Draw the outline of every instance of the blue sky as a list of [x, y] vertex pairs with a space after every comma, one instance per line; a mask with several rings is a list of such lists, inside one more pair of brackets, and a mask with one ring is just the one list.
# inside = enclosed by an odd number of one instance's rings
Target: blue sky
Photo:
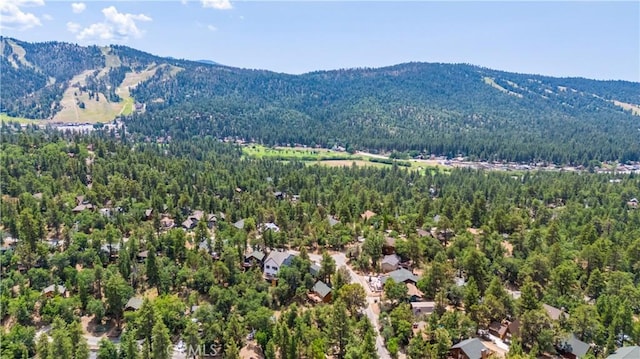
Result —
[[614, 2], [496, 1], [492, 2], [376, 1], [236, 1], [232, 0], [94, 1], [0, 0], [0, 27], [3, 35], [27, 41], [67, 41], [85, 45], [119, 43], [159, 55], [191, 59], [207, 59], [231, 66], [266, 69], [280, 72], [299, 73], [317, 70], [357, 67], [377, 67], [412, 61], [467, 63], [508, 71], [556, 76], [577, 76], [599, 79], [617, 79], [640, 81], [640, 1]]

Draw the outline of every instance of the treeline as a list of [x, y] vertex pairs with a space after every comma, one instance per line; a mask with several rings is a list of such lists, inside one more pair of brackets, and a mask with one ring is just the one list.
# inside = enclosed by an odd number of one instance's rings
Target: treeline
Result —
[[[136, 88], [133, 95], [140, 101], [147, 102], [149, 110], [146, 114], [134, 117], [130, 123], [132, 129], [150, 135], [172, 134], [178, 136], [205, 135], [240, 137], [271, 145], [298, 143], [330, 147], [335, 144], [350, 145], [357, 149], [380, 151], [403, 151], [414, 150], [453, 157], [459, 154], [485, 160], [506, 160], [524, 162], [543, 160], [558, 163], [585, 163], [592, 159], [638, 160], [638, 144], [628, 130], [633, 122], [632, 116], [609, 102], [595, 96], [583, 89], [595, 90], [600, 82], [584, 80], [571, 80], [568, 84], [582, 86], [578, 90], [560, 85], [563, 79], [511, 74], [464, 65], [428, 64], [404, 64], [387, 68], [331, 71], [294, 76], [211, 66], [188, 67], [169, 81], [159, 81], [159, 75]], [[620, 82], [603, 84], [607, 99], [611, 97], [616, 84], [621, 88], [621, 98], [640, 101], [628, 92], [638, 84]], [[521, 98], [501, 92], [482, 82], [484, 77], [491, 77]], [[601, 131], [605, 121], [609, 130]], [[152, 101], [162, 97], [162, 102]]]
[[[106, 56], [115, 56], [121, 64], [110, 70], [104, 85], [95, 84], [96, 89], [111, 85], [111, 91], [103, 92], [111, 99], [118, 100], [113, 91], [127, 69], [140, 71], [152, 64], [160, 65], [153, 76], [131, 91], [135, 100], [146, 105], [145, 114], [134, 114], [128, 123], [131, 130], [147, 136], [168, 136], [184, 139], [194, 136], [237, 137], [270, 145], [304, 144], [331, 147], [337, 144], [357, 150], [399, 152], [414, 151], [450, 157], [461, 155], [480, 160], [528, 162], [544, 161], [560, 164], [586, 164], [592, 160], [640, 161], [640, 148], [635, 131], [637, 120], [631, 113], [615, 105], [614, 101], [640, 105], [640, 83], [620, 81], [599, 81], [576, 78], [559, 78], [502, 72], [469, 65], [410, 63], [375, 69], [357, 69], [315, 72], [296, 76], [256, 70], [250, 70], [158, 57], [123, 46], [109, 47], [105, 56], [101, 49], [54, 42], [34, 44], [3, 38], [4, 50], [2, 63], [9, 79], [16, 79], [3, 92], [1, 111], [13, 116], [49, 118], [60, 109], [59, 99], [70, 78], [88, 69], [100, 71], [106, 66]], [[7, 59], [18, 56], [10, 51], [10, 42], [26, 49], [25, 59], [37, 68], [22, 65], [15, 70]]]

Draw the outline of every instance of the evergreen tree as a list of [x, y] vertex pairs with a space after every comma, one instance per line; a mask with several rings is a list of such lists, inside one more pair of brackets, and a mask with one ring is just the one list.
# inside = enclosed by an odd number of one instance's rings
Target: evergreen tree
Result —
[[170, 359], [172, 350], [171, 351], [172, 347], [169, 334], [169, 331], [161, 318], [159, 316], [155, 318], [155, 323], [152, 330], [152, 359]]
[[156, 249], [152, 244], [148, 249], [148, 255], [146, 261], [146, 269], [147, 281], [150, 287], [157, 287], [160, 281], [160, 277], [159, 272], [158, 265], [156, 262]]
[[348, 313], [345, 304], [338, 300], [333, 306], [332, 315], [332, 341], [337, 349], [336, 356], [341, 359], [344, 358], [346, 352], [346, 348], [349, 341], [349, 334], [350, 330], [349, 326]]
[[106, 338], [102, 338], [99, 343], [99, 348], [97, 354], [97, 359], [118, 359], [118, 352], [116, 347], [110, 340]]
[[49, 337], [46, 333], [42, 333], [39, 337], [36, 344], [36, 354], [38, 359], [47, 359], [49, 356], [49, 349], [50, 345], [49, 341]]
[[74, 356], [75, 359], [89, 359], [90, 355], [90, 350], [87, 342], [86, 339], [84, 340], [79, 342], [76, 347], [75, 351]]

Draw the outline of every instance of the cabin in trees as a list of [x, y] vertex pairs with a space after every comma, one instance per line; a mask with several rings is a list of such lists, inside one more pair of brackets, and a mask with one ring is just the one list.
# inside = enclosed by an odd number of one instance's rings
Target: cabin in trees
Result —
[[190, 230], [196, 227], [197, 223], [197, 221], [193, 220], [191, 217], [182, 222], [182, 227], [187, 230]]
[[262, 267], [265, 258], [265, 254], [263, 251], [259, 250], [254, 250], [252, 253], [246, 254], [244, 258], [244, 262], [243, 266], [246, 268], [251, 268], [257, 266]]
[[317, 278], [319, 275], [321, 270], [321, 266], [318, 264], [314, 262], [310, 263], [309, 272], [314, 278]]
[[314, 285], [311, 291], [309, 298], [315, 302], [320, 303], [320, 302], [325, 303], [329, 303], [332, 299], [332, 290], [327, 284], [322, 281], [317, 281]]
[[391, 255], [385, 255], [382, 260], [381, 263], [381, 268], [382, 272], [386, 273], [394, 271], [398, 269], [399, 267], [400, 262], [400, 258], [398, 255], [394, 254], [389, 254]]
[[426, 230], [421, 228], [417, 228], [416, 231], [417, 235], [420, 237], [427, 237], [431, 236], [431, 233], [427, 231]]
[[479, 338], [471, 338], [460, 342], [452, 346], [450, 350], [450, 356], [454, 359], [485, 359], [491, 356], [492, 352], [487, 348], [486, 348]]
[[124, 310], [127, 311], [135, 311], [139, 310], [142, 306], [143, 302], [143, 299], [138, 297], [133, 297], [128, 300], [128, 301], [125, 306]]
[[89, 203], [88, 201], [84, 200], [83, 196], [78, 196], [82, 198], [80, 202], [81, 203], [76, 204], [78, 205], [72, 209], [73, 214], [74, 213], [78, 213], [82, 212], [86, 210], [93, 210], [94, 208], [93, 204]]
[[175, 222], [172, 218], [164, 216], [160, 221], [160, 224], [163, 229], [167, 230], [172, 228], [175, 226]]
[[412, 302], [418, 302], [422, 300], [424, 296], [424, 293], [417, 288], [415, 284], [411, 283], [407, 283], [406, 285], [408, 290], [407, 293], [409, 297], [409, 301]]
[[561, 340], [556, 347], [557, 351], [565, 358], [570, 359], [580, 359], [585, 357], [591, 350], [591, 346], [588, 344], [580, 340], [573, 334], [569, 334], [569, 335]]
[[265, 223], [260, 226], [260, 232], [264, 233], [265, 232], [269, 230], [273, 231], [274, 232], [279, 232], [280, 230], [280, 229], [275, 223], [269, 222], [270, 223]]
[[294, 255], [288, 252], [271, 251], [267, 257], [264, 262], [264, 275], [267, 279], [271, 279], [276, 277], [281, 267], [290, 265], [294, 257]]
[[361, 218], [365, 221], [367, 221], [371, 219], [373, 217], [377, 215], [375, 212], [368, 210], [365, 211], [365, 212], [361, 214]]
[[120, 249], [120, 243], [108, 243], [103, 245], [102, 245], [100, 249], [102, 253], [104, 253], [109, 256], [110, 259], [117, 258], [119, 255]]
[[145, 262], [148, 256], [149, 252], [148, 250], [144, 250], [144, 251], [139, 252], [136, 256], [138, 262], [141, 263]]
[[46, 297], [51, 298], [58, 294], [64, 297], [66, 293], [66, 287], [62, 285], [52, 284], [43, 289], [42, 294]]
[[190, 230], [196, 227], [199, 222], [205, 220], [209, 229], [213, 228], [217, 219], [214, 214], [206, 214], [200, 210], [194, 210], [184, 222], [183, 220], [182, 227], [185, 229]]
[[436, 304], [435, 302], [431, 301], [421, 301], [419, 302], [411, 302], [410, 305], [414, 316], [418, 317], [424, 315], [430, 315], [434, 312]]
[[241, 219], [234, 223], [233, 222], [233, 226], [238, 229], [240, 230], [244, 229], [245, 221], [245, 219]]
[[415, 285], [418, 281], [418, 277], [408, 270], [404, 268], [402, 268], [392, 271], [381, 279], [383, 285], [388, 278], [392, 278], [396, 283], [400, 283], [411, 284]]
[[395, 254], [396, 250], [396, 239], [392, 237], [388, 236], [387, 236], [382, 246], [382, 250], [383, 254], [388, 255], [390, 255]]
[[519, 336], [520, 330], [520, 321], [518, 319], [511, 321], [505, 320], [501, 322], [492, 322], [489, 326], [489, 333], [497, 337], [506, 342], [510, 342], [511, 338], [514, 336]]
[[551, 320], [556, 321], [560, 320], [561, 317], [568, 318], [569, 315], [562, 309], [559, 309], [549, 305], [545, 304], [542, 305], [542, 306], [549, 316]]
[[341, 222], [333, 216], [331, 215], [327, 215], [327, 219], [330, 227], [333, 227], [339, 223]]

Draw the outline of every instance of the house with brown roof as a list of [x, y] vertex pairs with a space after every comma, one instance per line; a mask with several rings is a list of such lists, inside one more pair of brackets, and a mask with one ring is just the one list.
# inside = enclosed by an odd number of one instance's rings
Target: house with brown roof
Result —
[[518, 318], [512, 321], [506, 320], [506, 319], [501, 322], [497, 321], [490, 323], [488, 330], [489, 334], [495, 336], [508, 343], [513, 336], [520, 336], [520, 322]]
[[396, 238], [388, 236], [386, 238], [385, 236], [385, 241], [383, 242], [382, 249], [383, 254], [388, 255], [394, 254], [396, 251]]
[[73, 213], [78, 213], [82, 212], [86, 210], [93, 210], [94, 208], [94, 206], [92, 204], [88, 203], [81, 203], [83, 204], [79, 204], [75, 207], [72, 210]]
[[569, 314], [565, 312], [565, 311], [546, 304], [542, 304], [543, 309], [546, 311], [550, 318], [554, 321], [560, 320], [561, 316], [563, 316], [568, 319], [569, 315]]
[[139, 263], [145, 262], [148, 257], [149, 251], [147, 250], [139, 252], [136, 256]]
[[424, 237], [431, 236], [431, 234], [430, 232], [425, 230], [421, 228], [417, 228], [416, 231], [419, 237]]
[[373, 217], [377, 215], [375, 212], [368, 210], [365, 211], [365, 212], [361, 214], [361, 218], [366, 221], [370, 220]]
[[409, 301], [412, 302], [418, 302], [422, 300], [424, 295], [424, 293], [419, 290], [414, 283], [406, 283], [407, 289], [407, 293], [409, 297]]
[[190, 216], [190, 218], [198, 222], [202, 220], [204, 216], [204, 212], [201, 210], [195, 210]]
[[189, 217], [189, 218], [182, 222], [182, 227], [187, 230], [190, 230], [196, 227], [197, 223], [193, 218]]
[[170, 229], [174, 227], [175, 225], [175, 223], [173, 219], [169, 217], [164, 217], [160, 220], [160, 224], [163, 229]]
[[491, 323], [490, 324], [488, 330], [490, 334], [503, 340], [505, 339], [508, 332], [508, 322], [499, 322], [495, 321]]

